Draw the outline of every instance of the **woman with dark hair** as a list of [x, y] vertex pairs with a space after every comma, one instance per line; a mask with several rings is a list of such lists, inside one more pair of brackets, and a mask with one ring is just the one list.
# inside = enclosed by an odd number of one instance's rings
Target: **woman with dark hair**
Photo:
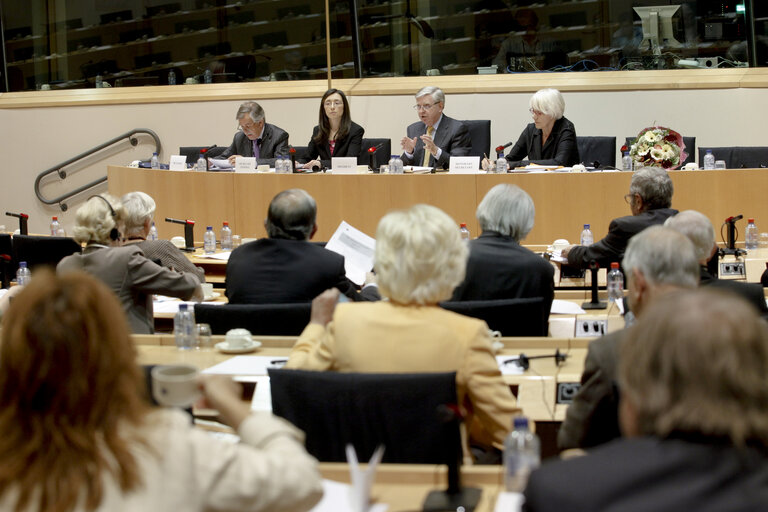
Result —
[[178, 410], [153, 408], [146, 399], [145, 380], [137, 362], [137, 352], [119, 301], [102, 282], [81, 271], [58, 276], [41, 270], [13, 300], [4, 319], [0, 356], [0, 510], [54, 512], [141, 510], [145, 512], [174, 510], [307, 511], [322, 497], [321, 483], [315, 460], [304, 451], [302, 433], [286, 422], [269, 414], [251, 413], [249, 404], [242, 401], [237, 385], [227, 378], [206, 378], [198, 382], [205, 406], [219, 410], [221, 420], [237, 431], [242, 443], [232, 444], [214, 438], [192, 426], [187, 415]]
[[364, 129], [359, 125], [351, 121], [351, 114], [347, 99], [343, 91], [333, 88], [326, 91], [322, 98], [319, 113], [319, 124], [314, 127], [313, 134], [308, 144], [306, 157], [310, 160], [301, 167], [311, 169], [315, 167], [330, 167], [332, 157], [357, 157], [360, 152]]

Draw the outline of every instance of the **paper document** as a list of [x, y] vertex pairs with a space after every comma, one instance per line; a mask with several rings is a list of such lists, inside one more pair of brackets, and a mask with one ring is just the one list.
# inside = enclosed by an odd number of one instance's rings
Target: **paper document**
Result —
[[524, 373], [524, 369], [513, 362], [519, 359], [519, 357], [515, 355], [502, 355], [500, 356], [496, 356], [497, 364], [499, 365], [499, 369], [502, 375], [520, 375]]
[[375, 478], [377, 468], [382, 459], [385, 448], [383, 445], [379, 445], [372, 455], [367, 467], [364, 471], [359, 466], [356, 452], [352, 444], [347, 444], [346, 449], [347, 461], [349, 465], [350, 475], [352, 486], [350, 495], [351, 507], [352, 512], [368, 512], [370, 509], [371, 492]]
[[[192, 301], [187, 302], [172, 298], [161, 296], [156, 296], [156, 300], [153, 301], [153, 311], [155, 314], [160, 313], [177, 313], [179, 309], [180, 304], [187, 303], [190, 310], [194, 310], [194, 305], [197, 303]], [[217, 305], [215, 306], [226, 304], [223, 302], [209, 302], [206, 304]]]
[[404, 172], [407, 173], [422, 174], [431, 173], [432, 169], [431, 167], [417, 166], [404, 166]]
[[212, 374], [235, 375], [248, 375], [267, 376], [267, 369], [281, 369], [284, 365], [288, 357], [262, 356], [242, 356], [235, 356], [223, 362], [206, 369], [201, 373]]
[[234, 170], [234, 166], [229, 163], [228, 159], [221, 159], [209, 158], [209, 169], [216, 170]]
[[554, 299], [551, 306], [550, 314], [573, 314], [571, 315], [585, 314], [585, 311], [577, 304], [573, 302], [558, 299]]
[[524, 497], [521, 493], [507, 492], [503, 492], [498, 495], [495, 506], [494, 512], [518, 512], [522, 510], [522, 505], [524, 502]]
[[[314, 507], [309, 512], [353, 512], [350, 502], [351, 485], [328, 480], [323, 480], [323, 486], [324, 494], [322, 500]], [[386, 512], [389, 506], [385, 504], [376, 504], [369, 507], [368, 512]]]
[[344, 256], [346, 276], [353, 282], [358, 285], [362, 285], [365, 280], [365, 276], [373, 267], [373, 262], [375, 247], [375, 239], [369, 236], [350, 225], [346, 221], [342, 221], [337, 229], [326, 245], [325, 248]]
[[221, 252], [209, 254], [203, 254], [195, 255], [198, 257], [226, 261], [230, 258], [231, 251], [225, 251]]

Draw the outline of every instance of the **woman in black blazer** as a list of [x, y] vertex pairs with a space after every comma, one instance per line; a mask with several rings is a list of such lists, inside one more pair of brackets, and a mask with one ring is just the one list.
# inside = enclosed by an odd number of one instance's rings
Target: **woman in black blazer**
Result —
[[331, 88], [322, 97], [319, 113], [319, 125], [314, 127], [313, 134], [308, 144], [306, 157], [310, 160], [301, 167], [311, 169], [315, 167], [330, 167], [332, 157], [357, 157], [360, 152], [364, 129], [352, 121], [348, 102], [344, 93], [340, 90]]

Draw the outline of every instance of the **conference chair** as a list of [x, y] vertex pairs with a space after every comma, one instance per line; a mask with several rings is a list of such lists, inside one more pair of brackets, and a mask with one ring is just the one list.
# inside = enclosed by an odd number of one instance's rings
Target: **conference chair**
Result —
[[[685, 151], [687, 155], [686, 159], [680, 164], [680, 168], [684, 165], [695, 161], [696, 137], [689, 137], [683, 136], [683, 141], [685, 145]], [[625, 141], [626, 146], [629, 148], [632, 141], [637, 137], [633, 136], [634, 137], [627, 137]]]
[[448, 406], [456, 404], [455, 373], [393, 374], [376, 374], [321, 372], [297, 370], [269, 370], [273, 413], [289, 421], [305, 432], [307, 451], [319, 460], [325, 462], [346, 462], [345, 446], [350, 443], [354, 446], [359, 460], [367, 462], [378, 445], [385, 445], [384, 462], [405, 463], [445, 464], [462, 449], [458, 422], [446, 420], [440, 415], [450, 414]]
[[577, 146], [581, 161], [585, 166], [606, 167], [615, 167], [616, 161], [616, 137], [598, 136], [577, 136]]
[[491, 330], [500, 331], [503, 336], [547, 336], [548, 328], [549, 308], [542, 297], [524, 298], [468, 301], [449, 301], [439, 303], [443, 308], [460, 314], [484, 320]]
[[293, 336], [299, 335], [309, 322], [311, 310], [311, 303], [270, 304], [234, 304], [216, 305], [201, 303], [195, 304], [195, 316], [197, 323], [210, 323], [212, 334], [225, 334], [228, 330], [236, 328], [244, 328], [256, 335], [270, 335]]
[[384, 144], [376, 151], [374, 160], [375, 168], [378, 168], [382, 165], [387, 165], [392, 154], [391, 151], [391, 140], [388, 138], [363, 138], [361, 142], [361, 150], [358, 156], [358, 165], [369, 165], [368, 149], [372, 147], [376, 147], [380, 144]]
[[482, 159], [486, 155], [493, 159], [496, 155], [491, 153], [490, 149], [491, 131], [491, 120], [466, 120], [461, 122], [463, 122], [467, 128], [471, 139], [471, 148], [469, 156], [478, 156]]
[[703, 169], [704, 156], [707, 150], [711, 150], [717, 160], [724, 160], [728, 169], [749, 168], [759, 168], [768, 166], [768, 147], [763, 146], [761, 147], [712, 147], [700, 148], [698, 154], [698, 160], [699, 164]]
[[[185, 156], [187, 164], [195, 164], [199, 157], [200, 150], [210, 146], [193, 146], [183, 147], [183, 146], [179, 148], [179, 155]], [[229, 147], [228, 145], [222, 146], [218, 146], [211, 148], [207, 151], [207, 156], [210, 158], [216, 158], [224, 152]]]
[[13, 259], [12, 238], [10, 234], [0, 233], [0, 286], [6, 287], [14, 277], [17, 269], [17, 262]]
[[63, 258], [72, 254], [81, 252], [81, 245], [72, 238], [68, 237], [40, 236], [26, 235], [14, 235], [12, 240], [13, 252], [13, 257], [16, 263], [26, 261], [28, 268], [33, 271], [42, 266], [48, 266], [55, 267]]

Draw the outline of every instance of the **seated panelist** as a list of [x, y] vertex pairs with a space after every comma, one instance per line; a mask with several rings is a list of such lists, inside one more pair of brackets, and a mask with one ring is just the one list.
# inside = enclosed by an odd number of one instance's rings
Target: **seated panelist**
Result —
[[300, 165], [301, 168], [310, 169], [317, 167], [330, 168], [332, 157], [357, 157], [361, 150], [361, 145], [364, 129], [359, 125], [351, 121], [351, 114], [348, 101], [343, 91], [333, 88], [326, 91], [322, 98], [319, 113], [319, 124], [314, 127], [312, 137], [308, 144], [306, 157], [309, 161]]
[[265, 122], [265, 112], [257, 102], [249, 101], [240, 105], [236, 115], [240, 130], [235, 134], [232, 144], [221, 154], [220, 158], [227, 158], [233, 166], [237, 157], [255, 157], [258, 164], [267, 164], [273, 167], [276, 156], [288, 156], [289, 145], [288, 140], [289, 136], [287, 132], [276, 126]]

